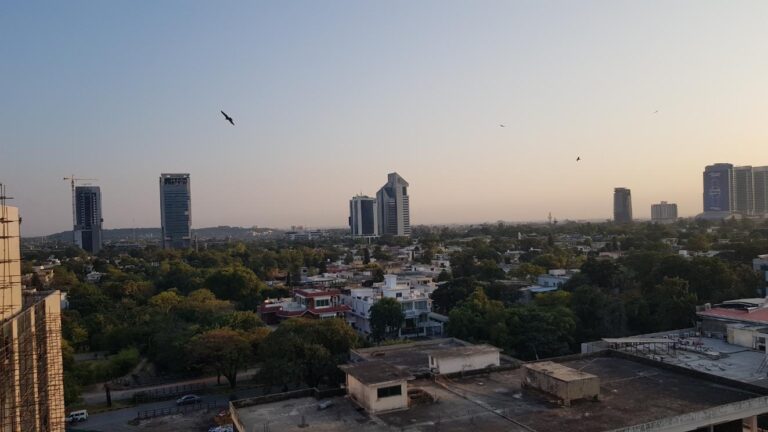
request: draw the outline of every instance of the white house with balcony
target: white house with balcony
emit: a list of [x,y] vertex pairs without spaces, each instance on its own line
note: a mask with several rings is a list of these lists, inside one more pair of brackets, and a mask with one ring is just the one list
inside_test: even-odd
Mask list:
[[431,293],[435,289],[433,286],[416,284],[411,281],[398,281],[397,275],[385,275],[385,282],[369,288],[351,288],[341,296],[342,303],[350,308],[346,314],[348,323],[359,332],[364,335],[369,335],[371,331],[370,320],[370,309],[378,301],[383,298],[393,298],[400,304],[405,318],[403,325],[399,333],[399,337],[438,336],[443,334],[443,323],[429,319],[432,308]]
[[542,274],[537,277],[537,285],[542,287],[553,288],[559,288],[569,280],[574,275],[579,272],[579,269],[550,269],[547,274]]

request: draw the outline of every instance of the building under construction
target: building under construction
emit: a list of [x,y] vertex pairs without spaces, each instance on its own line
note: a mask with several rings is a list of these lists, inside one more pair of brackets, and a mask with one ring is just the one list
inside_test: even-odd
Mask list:
[[22,293],[20,251],[20,220],[18,208],[7,206],[4,187],[0,183],[0,432],[63,432],[65,428],[63,370],[61,351],[61,303],[59,291],[27,294]]

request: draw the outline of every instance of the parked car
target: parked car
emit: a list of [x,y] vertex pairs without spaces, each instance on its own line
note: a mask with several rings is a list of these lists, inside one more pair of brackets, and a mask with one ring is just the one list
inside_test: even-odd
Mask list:
[[193,394],[189,394],[181,397],[176,400],[176,404],[180,406],[181,405],[195,404],[198,403],[202,402],[202,399],[198,396]]
[[74,411],[69,414],[66,418],[67,423],[72,423],[86,421],[88,417],[88,413],[87,410],[80,410],[78,411]]

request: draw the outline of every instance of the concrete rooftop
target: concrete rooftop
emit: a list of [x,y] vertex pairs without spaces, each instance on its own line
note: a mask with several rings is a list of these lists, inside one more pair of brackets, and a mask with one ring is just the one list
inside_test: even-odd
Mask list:
[[[677,349],[673,350],[645,343],[653,340],[648,338],[624,338],[628,340],[635,340],[639,344],[634,351],[638,351],[636,355],[642,355],[671,364],[722,377],[752,384],[768,388],[768,367],[761,370],[761,366],[766,357],[766,353],[737,345],[730,344],[719,338],[695,337],[672,339],[678,336],[673,331],[669,335],[670,344],[676,340],[686,340],[701,345],[702,351]],[[719,359],[705,353],[719,353]],[[633,347],[627,347],[622,351],[633,352]]]
[[404,369],[400,368],[379,360],[370,361],[339,366],[344,372],[350,375],[362,383],[367,385],[383,383],[393,381],[401,381],[415,378]]
[[[290,400],[237,409],[248,430],[263,430],[263,425],[268,423],[271,431],[323,431],[354,430],[358,432],[381,432],[399,430],[418,432],[447,432],[472,430],[476,432],[516,431],[559,431],[588,432],[620,429],[661,419],[693,413],[727,404],[762,397],[748,385],[723,381],[717,382],[692,372],[672,370],[612,353],[608,355],[596,355],[552,360],[559,364],[600,377],[600,401],[574,401],[570,407],[563,407],[552,397],[534,390],[521,388],[521,368],[461,378],[420,379],[409,382],[409,393],[420,390],[429,395],[433,402],[425,402],[425,398],[413,399],[410,409],[371,416],[360,411],[345,397],[332,398],[333,405],[325,410],[317,410],[318,401],[312,398]],[[301,427],[303,418],[308,427]]]
[[[462,352],[469,353],[483,352],[493,350],[498,351],[498,349],[489,345],[474,345],[456,338],[442,338],[388,346],[375,347],[352,350],[350,353],[352,362],[379,360],[383,361],[395,366],[406,369],[415,376],[430,373],[429,354],[438,357],[443,351],[449,356],[454,356]],[[502,365],[512,364],[513,359],[502,355],[501,360]]]

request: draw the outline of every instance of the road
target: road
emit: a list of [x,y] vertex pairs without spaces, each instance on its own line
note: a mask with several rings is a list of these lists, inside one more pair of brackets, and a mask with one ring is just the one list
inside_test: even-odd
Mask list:
[[[139,387],[123,390],[112,390],[111,395],[112,401],[125,400],[131,399],[134,393],[141,391],[149,391],[186,385],[199,384],[205,384],[209,386],[217,385],[217,377],[212,377],[199,378],[151,386]],[[81,398],[85,405],[93,405],[106,403],[106,397],[104,389],[82,392]],[[259,368],[254,368],[238,373],[238,382],[244,381],[253,377],[258,372]],[[222,378],[222,382],[226,384],[226,379]]]
[[[74,428],[92,431],[113,432],[135,432],[142,429],[128,424],[128,422],[136,418],[138,412],[142,411],[176,407],[174,400],[169,401],[155,402],[138,405],[134,407],[90,415],[87,421],[77,424]],[[210,403],[218,403],[223,409],[228,406],[229,394],[212,394],[210,395],[201,395],[203,406]],[[233,391],[241,398],[257,396],[262,394],[262,389],[256,389],[240,390],[236,389]]]

